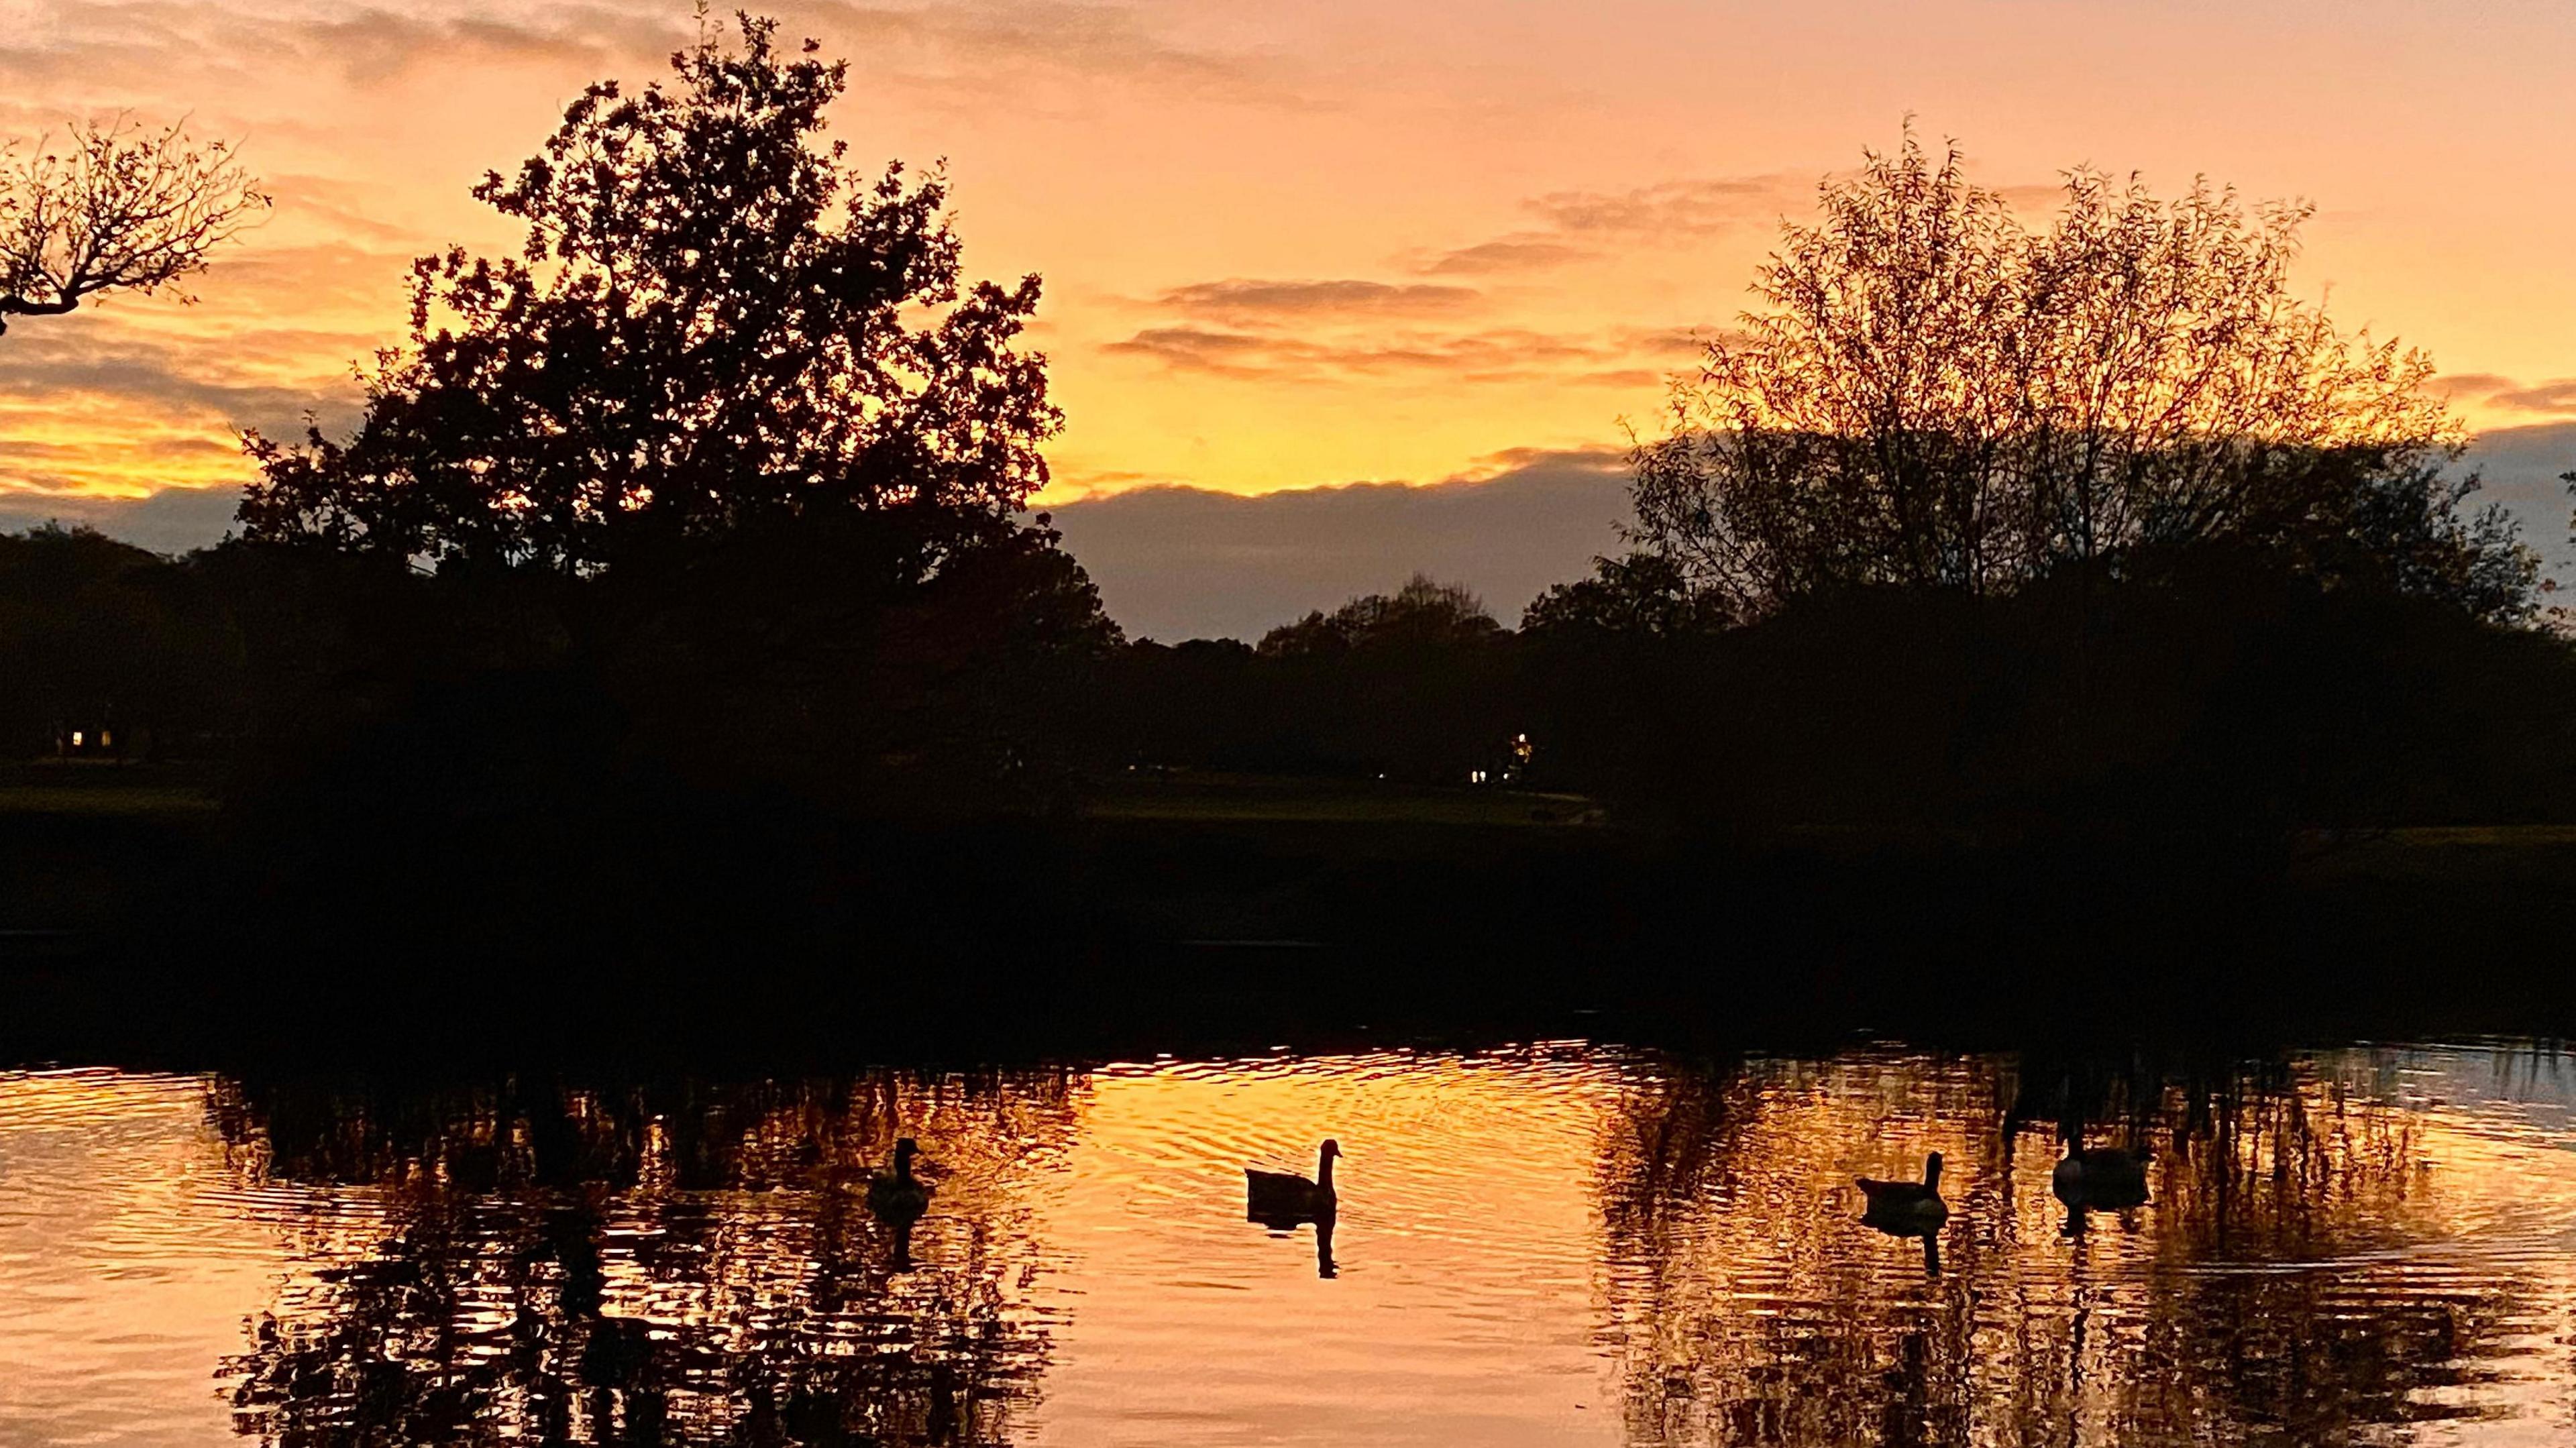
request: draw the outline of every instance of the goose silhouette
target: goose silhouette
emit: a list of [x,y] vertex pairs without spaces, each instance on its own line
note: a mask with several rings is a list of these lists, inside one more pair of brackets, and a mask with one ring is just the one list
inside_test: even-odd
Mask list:
[[931,1186],[914,1175],[914,1162],[919,1150],[914,1138],[898,1139],[890,1170],[870,1176],[865,1200],[869,1211],[890,1229],[893,1239],[889,1265],[894,1272],[907,1272],[913,1268],[910,1245],[912,1228],[925,1215],[932,1192]]
[[2067,1204],[2118,1210],[2145,1204],[2148,1194],[2143,1160],[2126,1150],[2114,1147],[2083,1148],[2070,1144],[2067,1156],[2056,1164],[2052,1172],[2052,1193]]
[[1920,1182],[1888,1181],[1856,1177],[1856,1184],[1866,1200],[1863,1222],[1892,1235],[1920,1235],[1937,1230],[1946,1220],[1948,1209],[1938,1190],[1943,1158],[1938,1151],[1927,1154],[1924,1176]]
[[2052,1169],[2052,1194],[2069,1210],[2063,1234],[2071,1237],[2083,1233],[2088,1210],[2123,1212],[2147,1204],[2149,1195],[2143,1160],[2125,1149],[2109,1147],[2081,1148],[2079,1137],[2069,1143],[2068,1154]]
[[925,1214],[932,1191],[930,1185],[914,1175],[914,1161],[920,1149],[914,1139],[907,1137],[896,1141],[891,1169],[874,1175],[868,1183],[866,1202],[871,1212],[890,1224],[916,1221]]
[[1919,1182],[1885,1181],[1867,1178],[1854,1179],[1865,1199],[1862,1223],[1887,1235],[1921,1238],[1926,1276],[1939,1276],[1938,1234],[1948,1215],[1948,1207],[1937,1191],[1943,1162],[1939,1151],[1927,1154],[1924,1178]]
[[1317,1178],[1311,1181],[1299,1175],[1246,1168],[1247,1220],[1287,1227],[1335,1213],[1338,1197],[1333,1180],[1334,1163],[1340,1152],[1337,1140],[1327,1139],[1320,1146]]

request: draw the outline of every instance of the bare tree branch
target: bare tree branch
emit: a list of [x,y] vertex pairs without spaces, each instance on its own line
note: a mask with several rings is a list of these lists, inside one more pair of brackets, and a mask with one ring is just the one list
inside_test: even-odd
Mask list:
[[64,315],[101,292],[120,289],[151,293],[205,268],[210,252],[236,235],[272,204],[226,142],[190,143],[182,122],[154,131],[121,118],[107,124],[77,124],[59,139],[43,136],[22,156],[15,146],[0,146],[0,334],[12,316]]

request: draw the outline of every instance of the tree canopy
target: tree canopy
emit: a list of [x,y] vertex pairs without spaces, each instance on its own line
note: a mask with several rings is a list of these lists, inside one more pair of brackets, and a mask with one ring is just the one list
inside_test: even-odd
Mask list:
[[847,87],[846,66],[780,48],[772,21],[742,17],[737,45],[712,29],[673,59],[674,78],[630,95],[613,80],[589,86],[542,149],[512,177],[488,174],[475,196],[527,227],[521,256],[490,259],[456,247],[414,265],[409,346],[380,358],[354,439],[249,440],[262,472],[240,509],[250,540],[308,540],[431,564],[524,567],[580,575],[792,518],[900,515],[941,529],[1005,524],[1047,477],[1039,445],[1060,427],[1039,356],[1016,345],[1040,295],[1034,274],[1011,286],[964,282],[941,174],[913,178],[897,163],[870,180],[849,168],[843,143],[821,143],[827,108]]
[[24,149],[0,143],[0,333],[6,333],[11,317],[65,315],[101,293],[122,289],[149,294],[204,269],[211,253],[268,208],[269,201],[226,142],[192,144],[181,124],[155,131],[122,121],[81,124]]
[[1757,308],[1675,388],[1669,434],[1636,450],[1635,538],[1737,618],[1757,615],[1795,598],[1863,585],[1934,586],[1985,595],[2069,567],[2122,569],[2142,555],[2222,538],[2282,549],[2313,572],[2376,570],[2411,590],[2441,592],[2485,617],[2526,612],[2537,567],[2499,511],[2464,512],[2473,482],[2444,474],[2463,438],[2427,385],[2434,368],[2421,352],[2342,330],[2289,286],[2306,206],[2243,207],[2233,192],[2200,183],[2175,200],[2086,167],[2068,172],[2055,221],[2035,230],[1998,194],[1968,181],[1955,148],[1937,159],[1909,132],[1901,148],[1820,187],[1818,220],[1785,226],[1782,245],[1756,273]]
[[1478,597],[1463,585],[1442,584],[1419,572],[1393,593],[1356,596],[1329,614],[1314,610],[1303,619],[1271,629],[1257,645],[1263,655],[1293,657],[1336,653],[1354,649],[1422,649],[1482,642],[1499,636],[1503,630]]

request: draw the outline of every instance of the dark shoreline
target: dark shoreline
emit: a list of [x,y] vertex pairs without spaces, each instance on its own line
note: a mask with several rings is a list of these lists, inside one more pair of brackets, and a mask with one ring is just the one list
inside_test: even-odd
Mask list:
[[2209,1046],[2391,1036],[2576,1034],[2576,970],[2567,966],[2562,921],[2576,890],[2576,836],[2553,830],[2400,833],[2313,852],[2281,869],[2218,868],[2186,852],[2058,841],[1981,848],[1940,842],[1691,843],[1588,825],[1143,817],[991,820],[905,828],[760,807],[589,819],[499,815],[369,831],[346,820],[318,824],[297,848],[254,846],[244,822],[210,810],[1,812],[0,1063],[586,1059],[855,1063],[1140,1057],[1573,1035],[1689,1050],[1815,1047],[1865,1032],[1942,1045],[2179,1041]]

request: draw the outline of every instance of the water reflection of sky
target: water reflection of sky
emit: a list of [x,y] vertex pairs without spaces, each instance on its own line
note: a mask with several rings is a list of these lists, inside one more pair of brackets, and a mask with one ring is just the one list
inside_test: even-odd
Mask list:
[[[2520,1046],[2354,1048],[2211,1072],[1873,1051],[1703,1065],[1568,1044],[1473,1056],[1412,1054],[738,1083],[492,1083],[364,1090],[102,1072],[0,1075],[0,1442],[429,1441],[511,1435],[591,1441],[1182,1443],[2559,1443],[2576,1422],[2576,1068]],[[1243,1221],[1242,1165],[1310,1171],[1323,1136],[1344,1145],[1332,1278],[1320,1277],[1313,1228],[1279,1234]],[[2080,1115],[2094,1140],[2146,1147],[2151,1204],[2071,1222],[2048,1188],[2060,1121]],[[1862,1229],[1851,1177],[1913,1175],[1937,1148],[1952,1211],[1933,1276],[1918,1245]],[[897,1135],[915,1135],[943,1174],[904,1271],[863,1190]]]

